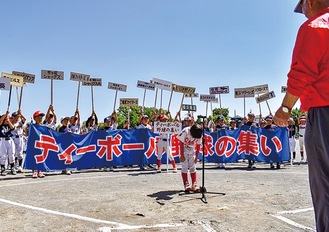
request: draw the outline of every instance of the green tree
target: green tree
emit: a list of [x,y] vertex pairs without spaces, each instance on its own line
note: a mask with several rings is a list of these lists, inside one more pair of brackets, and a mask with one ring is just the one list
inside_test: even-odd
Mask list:
[[[227,108],[216,108],[214,109],[213,110],[213,118],[214,122],[216,120],[218,116],[222,115],[225,119],[226,123],[228,121],[229,111],[229,109]],[[209,118],[208,119],[209,121]]]

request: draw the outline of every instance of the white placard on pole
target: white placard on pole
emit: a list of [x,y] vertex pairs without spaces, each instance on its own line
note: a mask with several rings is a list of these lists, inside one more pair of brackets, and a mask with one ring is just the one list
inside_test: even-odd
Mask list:
[[155,84],[153,83],[146,82],[138,80],[137,83],[137,87],[140,88],[141,88],[154,91],[155,89]]
[[254,90],[254,94],[258,94],[267,93],[269,92],[269,89],[268,84],[266,84],[262,85],[254,86],[255,92]]
[[110,82],[108,82],[108,89],[116,90],[126,92],[127,90],[127,85],[121,84]]
[[0,90],[9,90],[10,88],[10,79],[8,78],[4,78],[0,77]]
[[[200,94],[200,101],[212,102],[216,102],[216,96],[211,94],[210,95],[208,94]],[[217,100],[218,102],[218,97]]]
[[255,89],[254,87],[248,87],[246,88],[235,88],[234,91],[235,95],[233,96],[236,98],[245,98],[254,97],[254,93]]
[[47,70],[41,70],[41,79],[47,79],[60,80],[64,80],[64,73],[63,71]]
[[229,92],[229,86],[221,86],[217,87],[210,87],[209,89],[209,93],[212,94],[228,94]]
[[281,86],[281,93],[286,93],[287,91],[287,86]]
[[77,81],[85,82],[89,82],[90,78],[90,75],[86,74],[83,74],[74,72],[70,72],[70,80]]
[[153,78],[152,81],[152,83],[154,83],[156,88],[165,90],[170,91],[172,90],[172,82],[167,81],[156,78]]
[[82,86],[102,86],[102,78],[90,78],[89,81],[84,81],[82,82]]
[[164,122],[156,121],[154,124],[154,133],[172,134],[179,134],[182,129],[182,123],[180,122]]
[[265,101],[266,101],[275,97],[275,95],[274,91],[272,91],[268,93],[265,93],[261,95],[260,96],[255,98],[257,103],[259,103]]

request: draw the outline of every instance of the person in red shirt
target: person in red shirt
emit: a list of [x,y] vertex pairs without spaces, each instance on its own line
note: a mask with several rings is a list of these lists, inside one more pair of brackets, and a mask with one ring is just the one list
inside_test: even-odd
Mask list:
[[282,102],[282,104],[276,112],[274,118],[274,122],[279,126],[287,126],[291,111],[297,100],[300,99],[302,111],[307,112],[307,122],[305,133],[305,146],[308,156],[309,180],[315,215],[316,227],[317,231],[329,231],[329,128],[329,41],[329,0],[300,0],[295,8],[295,12],[304,14],[308,20],[302,24],[298,32],[293,53],[291,66],[288,75],[287,88],[287,92]]

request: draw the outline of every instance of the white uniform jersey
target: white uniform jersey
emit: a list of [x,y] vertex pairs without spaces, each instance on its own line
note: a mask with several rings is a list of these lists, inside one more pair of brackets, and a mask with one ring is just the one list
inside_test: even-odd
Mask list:
[[141,124],[137,126],[136,129],[144,129],[142,128],[150,129],[151,131],[152,127],[148,124],[144,125],[145,124]]
[[118,126],[118,123],[114,123],[110,126],[110,130],[117,130]]
[[15,137],[22,137],[23,135],[23,123],[20,121],[14,124],[15,129],[11,131],[11,134]]
[[303,137],[305,134],[306,124],[302,125],[304,124],[300,124],[299,127],[299,135],[301,135]]
[[184,143],[185,147],[187,147],[194,148],[196,144],[197,145],[198,145],[202,143],[202,138],[198,139],[197,138],[193,138],[190,132],[191,127],[185,127],[180,133],[177,137],[180,141]]
[[77,125],[70,125],[69,128],[69,132],[76,134],[80,134],[80,124],[75,124]]
[[42,125],[46,126],[51,129],[56,130],[56,123],[55,122],[51,122],[51,123],[46,122]]

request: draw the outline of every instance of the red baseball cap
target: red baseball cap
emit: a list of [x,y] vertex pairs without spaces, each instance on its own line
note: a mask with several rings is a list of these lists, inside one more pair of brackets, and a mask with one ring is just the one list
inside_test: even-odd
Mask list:
[[44,116],[46,115],[39,110],[38,109],[35,113],[34,111],[33,118],[34,118],[38,116]]

